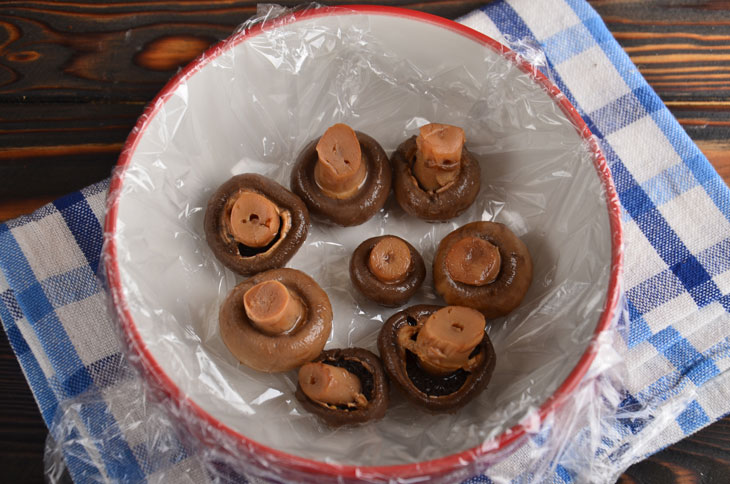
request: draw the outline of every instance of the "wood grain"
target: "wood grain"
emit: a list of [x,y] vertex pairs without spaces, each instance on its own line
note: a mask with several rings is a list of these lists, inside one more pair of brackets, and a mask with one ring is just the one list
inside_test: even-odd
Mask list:
[[[56,100],[84,95],[96,100],[150,100],[175,69],[191,60],[213,41],[227,37],[233,29],[256,11],[256,2],[215,1],[211,2],[157,1],[146,2],[98,2],[88,1],[66,2],[31,1],[27,2],[0,2],[0,7],[4,12],[0,26],[0,100],[39,97]],[[434,13],[452,18],[470,11],[484,2],[434,2],[410,3],[401,1],[388,3],[418,9],[427,9]],[[296,5],[298,2],[284,1],[283,5]],[[54,82],[37,82],[41,79]]]
[[730,418],[727,417],[700,431],[686,439],[628,469],[616,484],[727,484],[730,480]]
[[[211,43],[224,37],[256,10],[254,2],[214,1],[201,6],[199,2],[153,1],[145,4],[145,11],[139,13],[141,2],[96,3],[89,1],[65,2],[15,2],[0,2],[4,14],[0,19],[0,136],[0,146],[13,148],[13,163],[0,165],[0,199],[23,196],[22,190],[31,198],[77,189],[110,173],[117,151],[144,106],[178,68],[201,53]],[[720,27],[730,21],[729,11],[701,2],[653,1],[596,1],[592,2],[637,65],[694,139],[723,139],[730,126],[730,107],[727,102],[708,110],[691,103],[716,101],[730,98],[730,33]],[[391,4],[425,10],[452,18],[472,10],[481,2],[438,1],[417,3],[397,2]],[[87,176],[74,180],[63,174],[72,169]],[[63,156],[85,146],[78,156]],[[38,149],[39,142],[56,150]],[[31,188],[26,181],[38,173]]]
[[[178,69],[202,53],[211,43],[224,38],[256,11],[256,2],[215,1],[211,2],[177,1],[126,2],[54,1],[0,2],[0,146],[0,200],[22,197],[32,199],[75,190],[108,176],[117,158],[121,145],[144,107]],[[483,2],[436,2],[418,3],[394,2],[390,4],[424,10],[453,18],[473,10]],[[282,4],[293,5],[298,3],[289,1]]]
[[40,416],[38,409],[15,357],[11,350],[4,332],[0,330],[0,390],[0,448],[0,465],[3,470],[1,481],[11,483],[43,483],[43,471],[42,458],[47,430]]
[[28,198],[12,199],[4,201],[0,201],[0,223],[17,217],[22,215],[29,214],[46,204],[51,202],[56,198],[62,196],[63,194],[37,198]]
[[698,146],[718,172],[725,182],[726,184],[730,185],[730,139],[726,138],[725,140],[709,140],[696,142]]
[[[31,211],[61,195],[108,176],[126,138],[143,109],[174,73],[205,50],[208,45],[229,35],[233,29],[256,11],[256,2],[225,0],[161,0],[141,1],[46,0],[42,1],[0,1],[0,222]],[[692,0],[590,0],[641,72],[728,183],[730,173],[730,1]],[[0,392],[0,464],[5,482],[42,482],[42,450],[46,432],[29,391],[3,336],[0,340],[0,383],[4,391]],[[644,484],[730,483],[730,419],[725,419],[631,468],[617,482]],[[411,2],[399,1],[375,2],[407,7],[454,19],[480,6],[485,2],[446,0]]]
[[[652,86],[665,101],[685,99],[727,99],[730,94],[730,10],[728,2],[706,1],[650,1],[594,0],[589,3],[599,12],[611,31]],[[723,119],[728,120],[728,111],[724,110]]]

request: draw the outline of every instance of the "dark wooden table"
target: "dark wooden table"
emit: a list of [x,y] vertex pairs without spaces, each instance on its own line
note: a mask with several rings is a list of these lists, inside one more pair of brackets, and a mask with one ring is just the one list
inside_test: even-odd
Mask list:
[[[144,107],[173,74],[213,42],[229,35],[233,28],[255,12],[255,2],[227,0],[200,1],[192,0],[108,1],[39,1],[0,1],[0,222],[32,211],[56,197],[107,177],[119,154],[122,144]],[[673,0],[591,0],[593,4],[644,75],[726,181],[730,178],[730,1]],[[0,482],[31,483],[43,481],[42,450],[47,433],[24,378],[3,334],[0,342]],[[619,483],[730,483],[730,419],[725,419],[630,468],[620,479]],[[399,1],[374,2],[403,6],[455,19],[485,3],[481,1],[428,0],[418,3]]]

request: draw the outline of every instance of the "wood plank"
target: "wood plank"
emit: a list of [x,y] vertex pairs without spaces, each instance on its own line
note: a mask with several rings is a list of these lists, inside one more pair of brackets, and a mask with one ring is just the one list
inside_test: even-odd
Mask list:
[[144,108],[146,102],[104,103],[87,102],[80,100],[73,103],[32,102],[0,104],[0,139],[6,142],[1,145],[5,149],[12,147],[55,145],[63,144],[66,140],[76,138],[75,144],[110,142],[116,142],[126,137]]
[[[137,12],[140,2],[89,3],[85,2],[38,2],[2,2],[6,14],[0,22],[0,38],[5,37],[0,46],[0,102],[21,102],[30,98],[56,100],[86,96],[90,99],[149,101],[176,69],[197,56],[210,44],[229,35],[235,27],[255,12],[255,2],[215,1],[204,9],[192,2],[153,1],[144,13]],[[666,100],[676,99],[680,92],[676,83],[661,83],[678,78],[663,79],[657,69],[667,69],[675,76],[682,76],[685,69],[698,61],[712,63],[710,71],[697,71],[692,79],[705,82],[692,92],[694,97],[707,99],[727,95],[730,86],[716,81],[729,79],[725,75],[730,67],[729,37],[721,27],[730,24],[730,16],[726,10],[686,0],[667,3],[657,9],[639,1],[591,1],[643,73],[655,75],[657,91]],[[438,1],[413,3],[400,1],[393,4],[453,17],[465,14],[483,2]],[[25,42],[19,32],[38,40],[30,44]],[[51,85],[45,79],[55,79]]]
[[26,381],[14,356],[4,332],[0,330],[0,382],[0,386],[3,390],[0,394],[0,427],[0,465],[3,470],[3,481],[15,483],[43,483],[43,470],[42,459],[47,431]]
[[[240,24],[256,12],[256,1],[222,1],[209,3],[152,1],[141,11],[139,2],[68,2],[0,2],[3,13],[0,25],[0,49],[4,54],[0,59],[0,102],[18,101],[24,98],[39,97],[56,100],[77,99],[80,94],[94,99],[149,101],[177,68],[190,62],[212,43],[228,36]],[[471,11],[484,2],[434,2],[391,2],[453,18]],[[296,1],[284,1],[285,5],[297,5]]]
[[0,201],[0,222],[2,222],[18,217],[22,215],[29,214],[57,198],[62,195],[50,196],[35,198],[23,198]]
[[0,201],[15,197],[30,198],[55,196],[78,189],[107,177],[117,160],[122,146],[144,108],[144,103],[38,103],[0,105],[0,189]]
[[25,158],[4,159],[0,164],[0,201],[16,199],[45,197],[55,194],[77,190],[110,176],[112,168],[115,164],[121,147],[120,143],[109,145],[98,145],[86,146],[83,152],[71,151],[68,146],[50,150],[38,149],[31,153],[35,148],[22,149]]
[[709,160],[726,183],[726,184],[730,185],[730,139],[721,140],[701,141],[697,143],[698,146]]
[[686,439],[629,468],[616,483],[619,484],[719,484],[727,482],[726,478],[730,473],[730,439],[730,417],[726,417]]
[[672,111],[692,109],[690,110],[719,111],[723,111],[730,112],[730,101],[726,100],[720,100],[718,101],[670,101],[665,103]]
[[730,22],[730,11],[723,2],[700,2],[688,0],[681,1],[647,2],[636,0],[592,0],[591,4],[600,14],[616,38],[663,100],[670,101],[689,97],[702,100],[726,98],[730,95]]
[[47,157],[56,157],[72,155],[81,156],[89,154],[112,153],[118,154],[122,147],[122,143],[104,144],[85,143],[87,144],[52,146],[30,147],[15,147],[7,148],[0,153],[0,161],[11,161],[20,160],[28,158]]

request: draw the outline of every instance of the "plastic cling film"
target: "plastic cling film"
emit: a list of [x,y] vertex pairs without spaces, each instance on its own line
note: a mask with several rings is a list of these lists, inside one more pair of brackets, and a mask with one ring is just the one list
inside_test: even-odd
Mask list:
[[[133,481],[145,475],[150,482],[236,482],[241,475],[255,482],[459,482],[484,472],[495,482],[506,482],[526,473],[539,483],[561,466],[586,482],[604,480],[633,455],[606,455],[605,442],[621,438],[615,429],[621,419],[640,418],[649,410],[623,405],[619,330],[622,316],[618,203],[603,158],[579,117],[550,83],[546,65],[528,65],[545,57],[534,47],[514,38],[516,53],[456,24],[401,10],[369,7],[333,8],[312,5],[291,11],[268,5],[229,39],[216,46],[171,81],[146,111],[128,140],[113,179],[107,210],[104,259],[111,313],[120,323],[119,345],[125,349],[108,386],[62,401],[48,452],[49,475],[56,477],[61,456],[88,463],[91,482]],[[345,123],[377,140],[389,155],[422,126],[435,121],[464,128],[467,147],[481,166],[481,189],[475,203],[459,216],[445,223],[429,223],[406,214],[391,195],[384,208],[362,225],[342,228],[313,217],[307,239],[287,265],[307,273],[327,292],[335,317],[326,348],[362,347],[377,353],[376,339],[384,321],[400,309],[415,304],[444,304],[433,288],[431,265],[439,242],[455,228],[480,220],[504,223],[528,246],[534,265],[534,279],[521,305],[505,317],[489,320],[487,330],[496,351],[496,368],[487,389],[457,412],[432,414],[413,406],[394,388],[385,418],[358,426],[333,429],[305,410],[294,396],[297,372],[261,373],[239,364],[222,341],[217,316],[223,299],[242,278],[222,266],[206,243],[203,223],[208,197],[227,179],[241,173],[261,173],[288,188],[292,165],[301,149],[335,123]],[[348,271],[350,254],[364,239],[383,234],[398,235],[421,253],[427,269],[425,283],[406,305],[390,310],[367,300],[352,287]],[[78,430],[94,408],[102,409],[99,420],[111,424],[92,435]]]

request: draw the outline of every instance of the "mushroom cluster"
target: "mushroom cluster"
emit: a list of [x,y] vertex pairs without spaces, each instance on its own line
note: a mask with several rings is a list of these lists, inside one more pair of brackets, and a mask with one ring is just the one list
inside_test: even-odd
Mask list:
[[[473,203],[480,189],[480,166],[465,146],[465,132],[459,127],[435,123],[422,126],[417,134],[400,145],[390,160],[376,140],[343,124],[335,124],[302,150],[291,173],[291,192],[267,178],[252,174],[235,176],[218,188],[210,199],[205,218],[206,238],[216,257],[234,272],[251,277],[234,287],[220,308],[219,322],[222,339],[233,355],[245,366],[268,373],[298,369],[296,397],[303,407],[331,426],[358,424],[383,417],[388,405],[389,378],[412,401],[432,412],[452,412],[468,403],[485,388],[495,367],[495,353],[486,331],[487,319],[506,315],[520,304],[532,280],[532,263],[526,246],[505,225],[489,222],[472,222],[450,233],[440,243],[433,262],[434,287],[449,306],[416,305],[397,312],[381,327],[377,342],[380,357],[363,348],[323,349],[332,330],[332,307],[325,291],[309,276],[297,270],[282,268],[306,239],[310,213],[344,227],[364,223],[383,207],[391,188],[391,165],[395,176],[394,191],[398,203],[407,213],[429,221],[446,221],[460,214]],[[392,234],[365,239],[351,254],[349,271],[353,286],[367,298],[389,308],[404,305],[420,288],[427,274],[423,258],[411,243]]]

